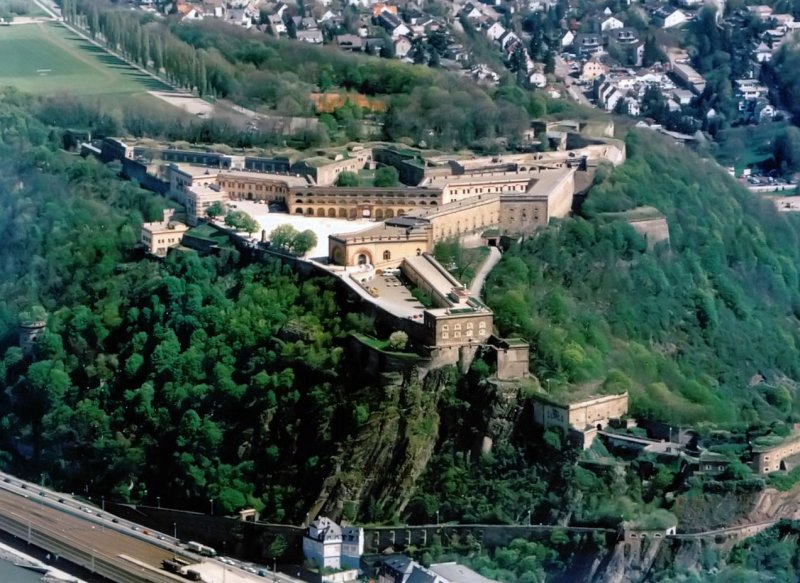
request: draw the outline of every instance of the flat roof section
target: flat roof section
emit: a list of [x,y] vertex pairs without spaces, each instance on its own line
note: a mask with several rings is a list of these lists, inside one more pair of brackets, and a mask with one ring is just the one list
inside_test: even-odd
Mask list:
[[352,232],[331,234],[330,237],[346,243],[363,242],[374,239],[387,240],[406,240],[411,238],[415,235],[426,236],[423,230],[404,227],[392,226],[382,223],[364,229]]
[[278,181],[286,183],[288,187],[292,188],[309,186],[311,184],[308,177],[294,174],[285,174],[249,171],[245,170],[227,169],[219,172],[219,177],[224,178],[233,179],[240,178],[248,180],[267,180]]
[[428,568],[441,577],[449,581],[461,583],[497,583],[496,581],[485,577],[465,566],[453,562],[434,564]]
[[433,288],[442,296],[447,297],[454,288],[460,285],[433,257],[427,254],[416,256],[405,257],[404,261],[415,271]]
[[219,168],[182,163],[176,163],[172,162],[168,165],[194,178],[205,176],[212,177],[217,176],[220,172]]

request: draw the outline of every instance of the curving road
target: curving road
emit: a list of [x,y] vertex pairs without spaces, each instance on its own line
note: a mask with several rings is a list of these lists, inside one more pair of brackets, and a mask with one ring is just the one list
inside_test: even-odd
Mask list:
[[494,267],[500,260],[502,256],[500,250],[496,247],[489,247],[489,254],[484,261],[475,276],[470,286],[471,295],[475,297],[480,297],[483,286],[489,274]]

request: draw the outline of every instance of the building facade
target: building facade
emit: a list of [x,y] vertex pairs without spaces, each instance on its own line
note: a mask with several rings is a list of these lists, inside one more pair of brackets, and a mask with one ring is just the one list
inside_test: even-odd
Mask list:
[[148,253],[158,257],[165,257],[169,249],[180,244],[184,233],[189,229],[186,225],[173,219],[174,209],[165,209],[162,221],[146,223],[142,225],[140,241],[146,248]]
[[326,517],[320,517],[309,525],[303,538],[303,552],[306,559],[312,562],[319,568],[326,568],[341,569],[342,541],[342,530],[340,526]]
[[533,394],[533,417],[534,423],[544,428],[558,427],[566,433],[571,429],[581,432],[589,428],[606,427],[611,418],[619,418],[628,413],[628,392],[619,394],[599,396],[568,402],[560,403],[552,399],[547,394]]
[[771,447],[761,447],[754,445],[751,451],[751,467],[755,473],[762,475],[775,471],[780,470],[788,471],[797,466],[800,459],[794,459],[795,457],[800,458],[800,433],[794,433],[778,445]]

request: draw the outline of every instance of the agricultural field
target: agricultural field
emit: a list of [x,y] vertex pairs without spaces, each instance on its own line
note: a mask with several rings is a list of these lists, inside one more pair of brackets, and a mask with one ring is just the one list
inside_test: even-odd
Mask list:
[[147,95],[147,91],[169,89],[161,83],[135,70],[122,61],[108,54],[75,35],[65,28],[53,23],[0,26],[0,85],[12,85],[26,92],[43,95],[63,93],[78,96],[91,96],[99,98],[110,98],[116,101],[122,98],[139,98]]

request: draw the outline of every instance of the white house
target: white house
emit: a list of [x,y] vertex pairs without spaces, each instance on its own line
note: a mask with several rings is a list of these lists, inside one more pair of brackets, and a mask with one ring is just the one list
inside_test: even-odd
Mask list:
[[467,18],[471,20],[478,20],[483,17],[483,13],[475,6],[471,3],[467,3],[461,13],[463,15]]
[[688,21],[688,17],[680,10],[673,10],[667,7],[666,7],[656,12],[656,17],[662,28],[666,29],[682,25]]
[[360,569],[360,559],[364,552],[364,533],[363,528],[346,526],[342,528],[341,564],[341,568],[350,569]]
[[601,31],[605,32],[606,31],[623,28],[625,24],[620,20],[613,16],[610,16],[601,22]]
[[539,88],[544,88],[547,84],[547,79],[545,75],[541,72],[532,72],[529,77],[529,83],[533,86]]
[[571,46],[575,38],[575,34],[570,30],[565,33],[560,42],[562,49],[567,48],[565,47]]
[[494,22],[486,31],[486,36],[492,41],[499,39],[504,33],[505,35],[506,29],[498,22]]
[[394,40],[394,49],[395,57],[401,59],[406,57],[410,51],[412,47],[410,40],[406,36],[402,36]]
[[301,30],[296,32],[296,39],[300,41],[306,42],[312,44],[322,44],[324,39],[321,31],[317,29],[311,30]]
[[769,62],[772,57],[772,49],[762,41],[756,48],[754,52],[754,57],[756,62],[760,63]]
[[303,551],[306,559],[313,562],[320,568],[326,568],[341,569],[342,531],[340,526],[326,517],[320,517],[309,525],[303,538]]

